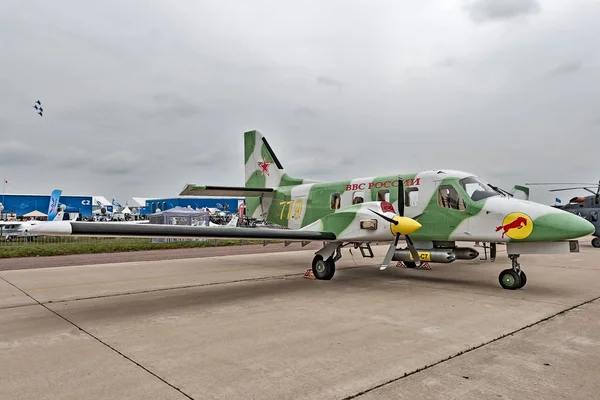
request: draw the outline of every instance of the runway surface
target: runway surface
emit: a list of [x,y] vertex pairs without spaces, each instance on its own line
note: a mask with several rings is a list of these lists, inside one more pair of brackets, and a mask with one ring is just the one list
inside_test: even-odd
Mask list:
[[528,276],[527,287],[513,292],[500,288],[497,274],[510,264],[501,251],[496,261],[458,261],[449,265],[432,264],[433,270],[419,270],[391,267],[382,272],[377,269],[387,246],[374,247],[376,259],[362,258],[359,251],[344,250],[335,277],[329,282],[302,278],[312,259],[314,250],[183,259],[0,271],[0,399],[361,399],[551,399],[594,398],[600,389],[596,371],[600,368],[600,252],[583,239],[580,254],[520,257],[521,264]]
[[[99,264],[120,262],[143,261],[169,260],[191,258],[197,258],[243,254],[271,253],[280,252],[296,251],[300,248],[298,244],[286,247],[280,243],[270,243],[265,246],[257,245],[224,246],[153,250],[109,253],[81,254],[54,256],[32,257],[20,257],[0,259],[0,271],[33,268],[42,268]],[[311,242],[303,249],[320,249],[319,242]]]

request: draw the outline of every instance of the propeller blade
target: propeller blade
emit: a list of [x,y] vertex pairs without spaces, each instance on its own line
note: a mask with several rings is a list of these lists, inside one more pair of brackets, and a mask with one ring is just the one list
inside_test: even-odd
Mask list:
[[380,270],[385,270],[388,266],[394,255],[400,235],[398,234],[397,234],[394,241],[390,246],[388,250],[380,267]]
[[412,256],[413,260],[418,267],[421,263],[420,258],[416,249],[412,241],[408,235],[406,235],[405,238],[410,252]]
[[404,196],[404,189],[403,180],[402,176],[399,176],[398,193],[398,215],[402,217],[404,216],[405,201]]
[[393,219],[375,211],[371,209],[369,209],[369,210],[387,221],[396,225],[399,223],[399,222]]

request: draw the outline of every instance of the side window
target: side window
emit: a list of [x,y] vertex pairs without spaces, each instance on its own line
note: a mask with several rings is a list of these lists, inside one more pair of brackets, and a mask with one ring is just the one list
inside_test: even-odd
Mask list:
[[464,201],[460,196],[454,187],[450,185],[441,185],[438,190],[438,204],[443,208],[453,209],[462,211],[466,209],[466,205]]
[[359,204],[364,202],[364,195],[362,191],[356,191],[358,192],[354,192],[353,195],[352,204]]
[[389,202],[389,190],[385,189],[381,190],[380,189],[377,193],[377,201],[385,201]]
[[405,190],[405,205],[408,207],[413,207],[418,205],[418,188],[414,187],[410,187],[406,189]]
[[330,208],[334,210],[340,208],[341,196],[341,194],[339,193],[334,193],[331,195],[330,204]]
[[589,217],[590,215],[590,220],[594,222],[598,221],[598,212],[596,211],[590,211]]

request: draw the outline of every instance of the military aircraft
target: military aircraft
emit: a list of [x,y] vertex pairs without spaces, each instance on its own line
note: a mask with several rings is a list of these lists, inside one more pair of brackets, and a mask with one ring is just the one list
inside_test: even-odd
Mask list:
[[[591,241],[592,246],[596,248],[600,248],[600,223],[598,215],[600,208],[600,180],[598,184],[580,183],[526,183],[526,185],[584,185],[580,186],[554,189],[550,189],[549,192],[553,192],[573,190],[585,190],[593,194],[586,196],[580,196],[572,197],[567,204],[561,205],[554,205],[553,207],[566,211],[588,220],[595,226],[595,232],[591,234],[595,237]],[[594,192],[592,189],[596,189]]]
[[[456,246],[457,241],[506,243],[508,256],[512,261],[512,268],[503,270],[499,276],[500,285],[506,289],[519,289],[526,285],[527,278],[518,261],[519,254],[566,253],[571,251],[569,240],[587,235],[594,231],[593,225],[584,219],[549,206],[513,198],[470,173],[452,170],[432,170],[395,176],[379,176],[324,182],[295,178],[287,173],[264,136],[258,131],[244,132],[245,185],[240,187],[186,185],[179,195],[227,196],[246,197],[246,213],[248,217],[265,220],[288,229],[254,229],[239,227],[224,227],[220,228],[159,225],[117,225],[109,223],[55,222],[34,228],[38,234],[54,235],[93,236],[175,237],[230,238],[295,241],[300,242],[323,241],[323,248],[317,251],[312,262],[312,270],[316,279],[331,280],[335,273],[335,264],[342,256],[340,249],[347,246],[360,247],[363,257],[374,257],[369,243],[385,241],[392,242],[379,269],[385,270],[391,261],[403,261],[407,267],[415,267],[424,262],[450,263],[458,259],[473,259],[479,255],[475,249]],[[408,248],[396,248],[401,237],[406,243]]]

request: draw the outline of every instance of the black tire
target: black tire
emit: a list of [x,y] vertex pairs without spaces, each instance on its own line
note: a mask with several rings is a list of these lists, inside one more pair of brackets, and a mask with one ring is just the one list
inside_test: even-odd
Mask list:
[[520,271],[520,275],[521,283],[520,288],[522,288],[526,285],[527,279],[527,277],[524,271]]
[[499,275],[499,282],[501,286],[505,289],[510,290],[515,290],[521,288],[521,279],[519,275],[511,269],[507,269],[502,271]]
[[600,238],[596,237],[597,238],[592,239],[592,242],[591,243],[594,248],[600,248]]
[[335,273],[335,265],[334,261],[330,258],[327,260],[323,260],[322,256],[318,255],[314,257],[312,264],[312,272],[316,279],[323,280],[328,280],[332,279]]
[[417,266],[415,262],[403,261],[405,262],[403,262],[407,269],[408,268],[416,268]]

